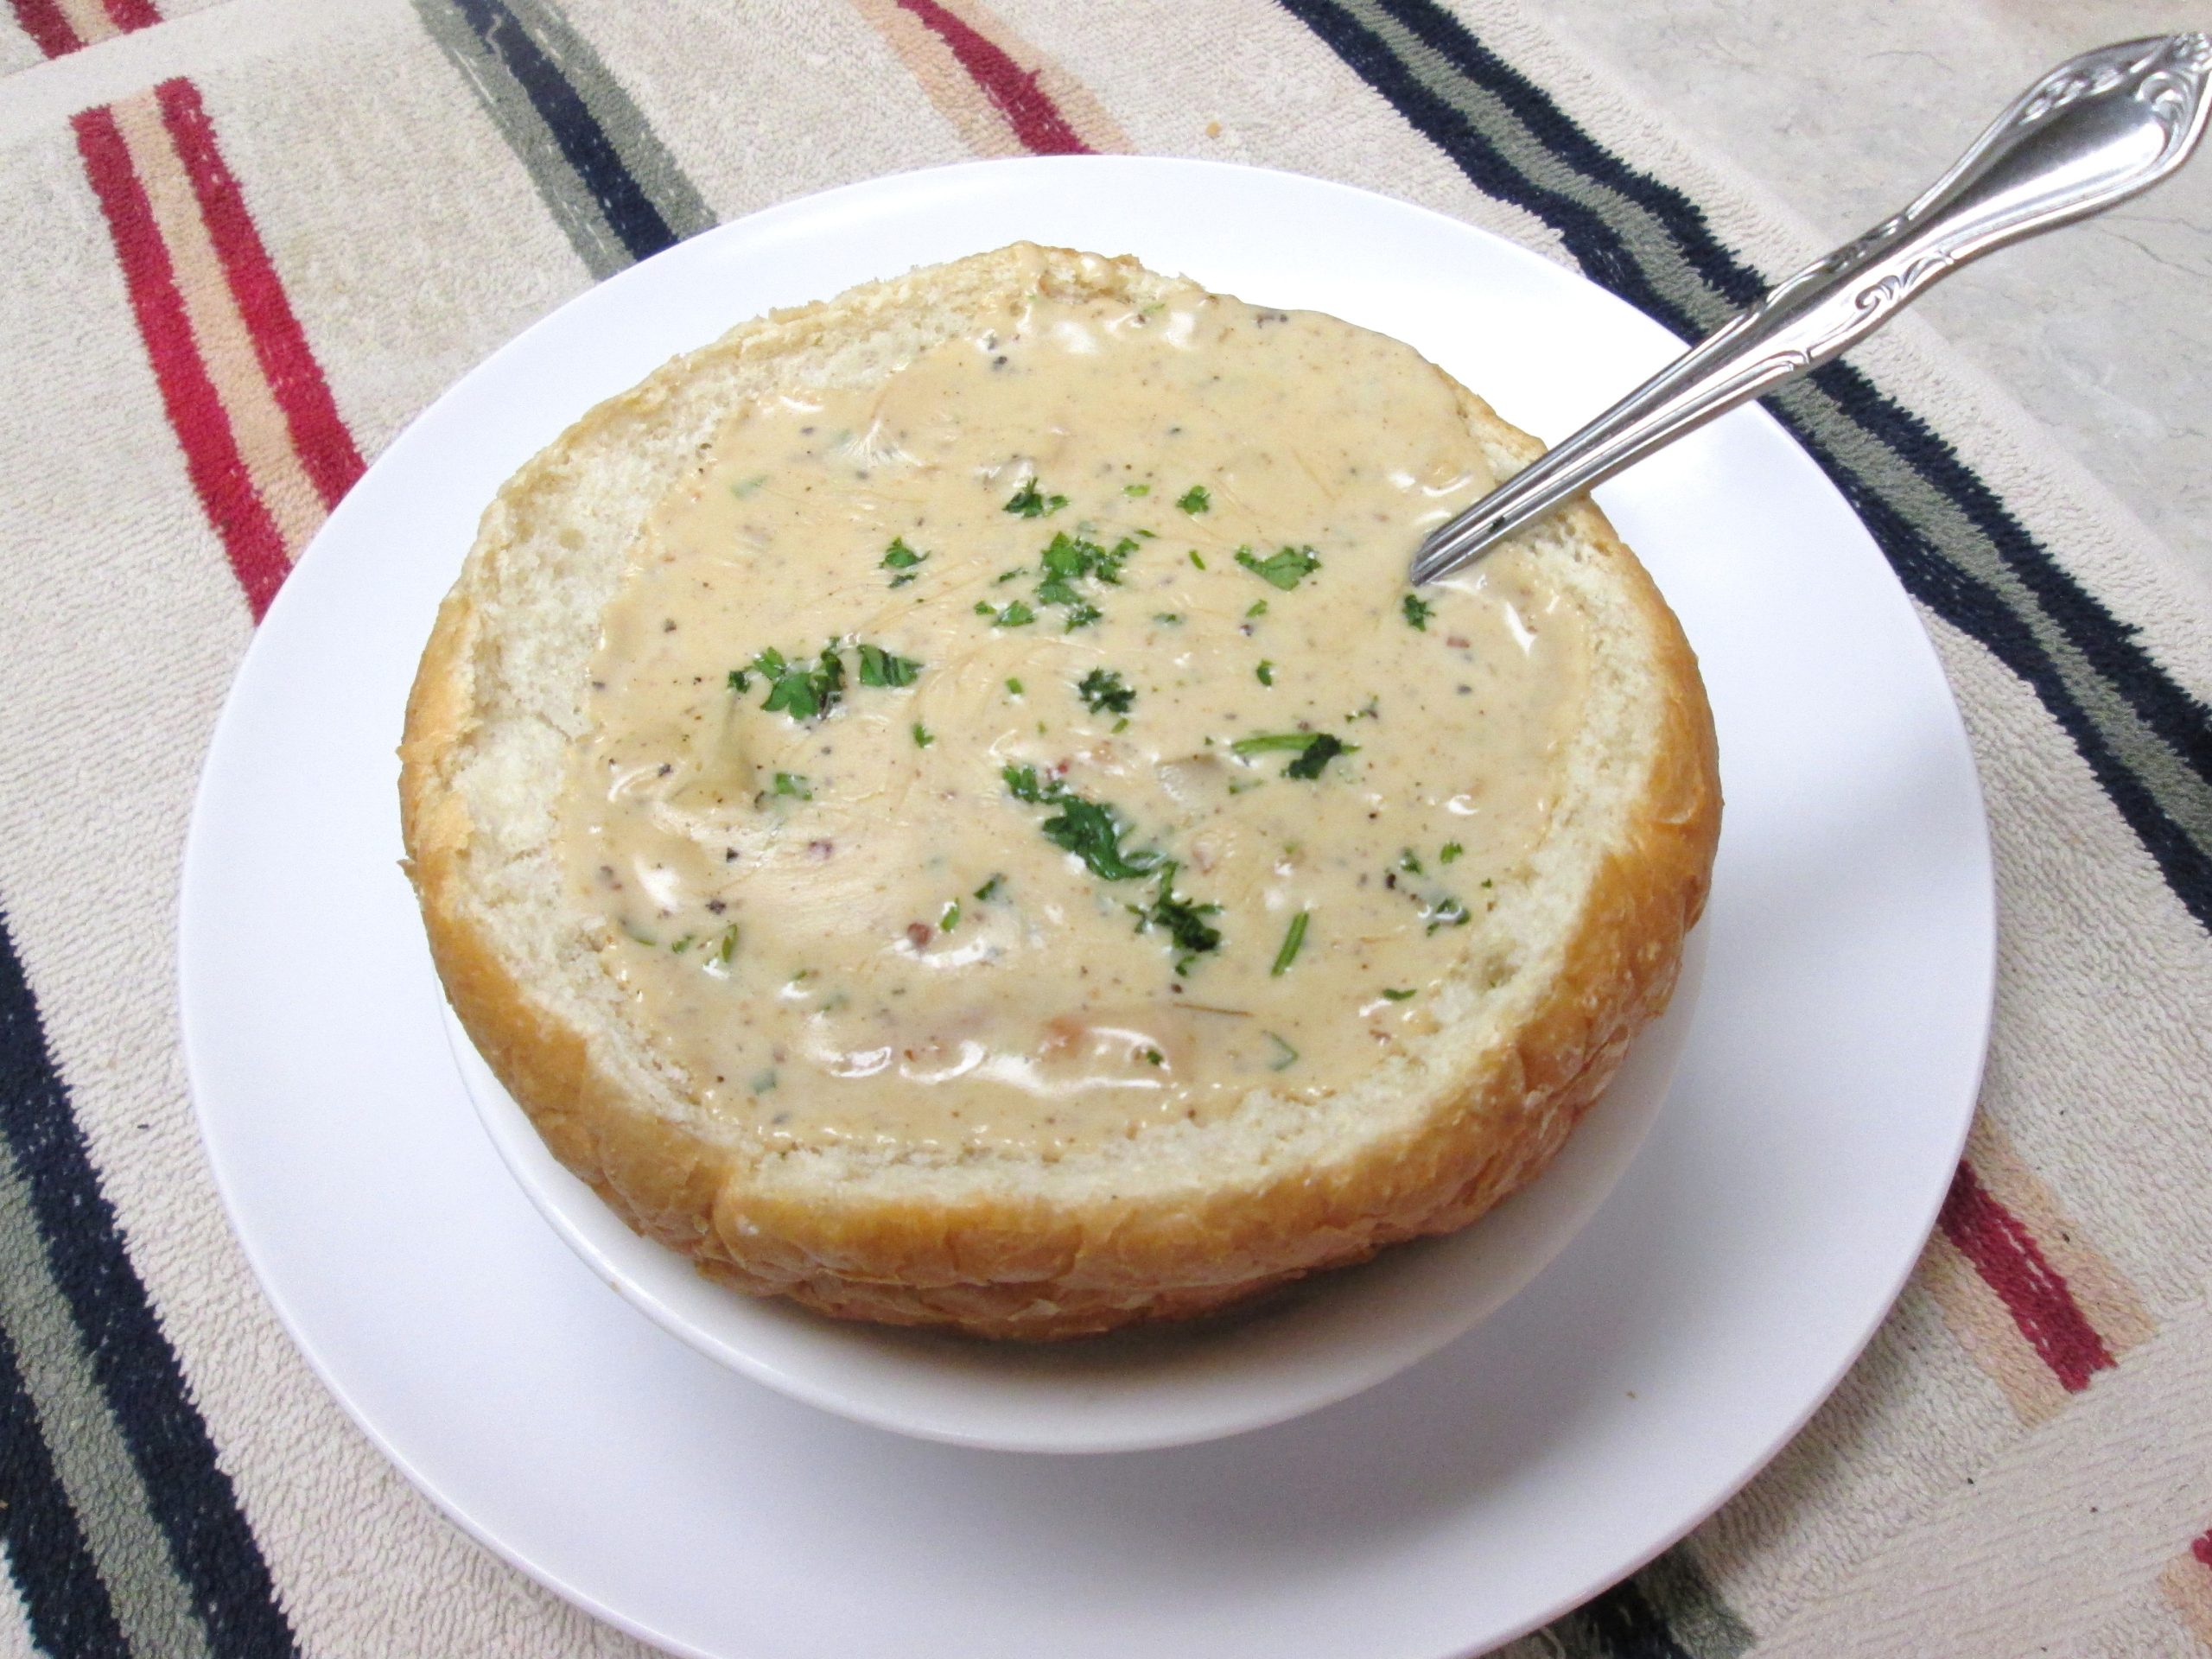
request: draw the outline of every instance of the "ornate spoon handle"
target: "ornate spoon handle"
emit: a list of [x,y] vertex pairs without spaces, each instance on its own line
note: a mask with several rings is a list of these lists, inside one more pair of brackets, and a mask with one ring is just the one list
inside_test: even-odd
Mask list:
[[1471,562],[1494,542],[1710,419],[1840,355],[1946,274],[1993,249],[2103,211],[2159,182],[2187,160],[2206,128],[2211,47],[2202,33],[2143,39],[2094,50],[2054,68],[2014,101],[1943,176],[1904,211],[1797,273],[1571,437],[1428,536],[1412,564],[1414,583],[1431,582]]

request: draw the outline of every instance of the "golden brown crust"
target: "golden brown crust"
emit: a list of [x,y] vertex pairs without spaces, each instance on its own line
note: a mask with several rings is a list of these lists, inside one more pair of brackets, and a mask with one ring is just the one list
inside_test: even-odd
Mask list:
[[[657,1115],[607,1073],[586,1036],[536,1001],[470,915],[465,876],[474,829],[449,771],[473,718],[477,613],[467,576],[444,604],[410,700],[400,780],[404,839],[437,969],[461,1022],[556,1155],[639,1232],[692,1256],[702,1272],[750,1293],[782,1294],[839,1318],[951,1325],[981,1336],[1050,1339],[1205,1313],[1306,1274],[1365,1259],[1389,1243],[1462,1227],[1541,1173],[1612,1077],[1633,1035],[1668,1002],[1687,932],[1702,910],[1718,837],[1720,801],[1713,723],[1688,643],[1649,579],[1593,505],[1569,508],[1580,535],[1614,561],[1656,648],[1662,732],[1647,787],[1599,874],[1548,993],[1494,1061],[1407,1134],[1328,1167],[1289,1166],[1264,1184],[1173,1196],[1110,1197],[1077,1203],[984,1195],[954,1203],[899,1198],[863,1188],[825,1204],[819,1185],[799,1185]],[[1470,396],[1469,413],[1515,446],[1535,447]]]

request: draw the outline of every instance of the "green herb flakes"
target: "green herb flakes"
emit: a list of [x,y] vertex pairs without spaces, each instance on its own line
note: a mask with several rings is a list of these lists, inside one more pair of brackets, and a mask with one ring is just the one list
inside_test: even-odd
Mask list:
[[1249,546],[1239,548],[1234,556],[1236,563],[1283,592],[1295,589],[1306,576],[1320,568],[1321,562],[1312,547],[1285,547],[1265,559],[1258,558]]
[[913,723],[911,729],[912,738],[916,748],[926,748],[935,741],[934,734],[930,732],[923,723],[918,721]]
[[1274,684],[1274,664],[1270,659],[1262,659],[1256,666],[1255,671],[1256,679],[1264,686],[1272,688]]
[[1302,909],[1290,922],[1270,970],[1271,976],[1281,976],[1291,968],[1303,946],[1310,920],[1311,912]]
[[1175,505],[1187,514],[1197,515],[1207,512],[1211,506],[1210,493],[1203,485],[1192,485]]
[[[996,627],[1011,627],[1028,625],[1035,621],[1035,612],[1027,604],[1018,600],[1010,602],[995,614],[992,626]],[[979,606],[979,613],[991,615],[989,606]]]
[[1402,597],[1402,607],[1404,618],[1408,624],[1417,631],[1426,632],[1428,621],[1433,613],[1433,607],[1414,593],[1408,593]]
[[1275,1058],[1269,1062],[1269,1070],[1281,1072],[1296,1063],[1300,1057],[1298,1051],[1277,1033],[1271,1031],[1264,1033],[1274,1048]]
[[880,566],[896,572],[888,586],[895,588],[914,581],[918,574],[916,568],[929,558],[929,554],[914,550],[900,538],[894,537],[880,562]]
[[809,782],[803,775],[780,771],[774,774],[773,792],[776,796],[804,800],[812,800]]
[[1448,865],[1464,855],[1464,849],[1461,844],[1455,842],[1446,843],[1441,849],[1439,855],[1439,862],[1443,865]]
[[842,699],[845,680],[843,664],[834,641],[823,648],[811,666],[790,662],[772,648],[755,657],[753,666],[770,683],[769,694],[762,706],[764,712],[783,712],[797,722],[823,715]]
[[1284,776],[1308,780],[1318,779],[1329,760],[1340,754],[1357,753],[1357,746],[1346,744],[1332,734],[1294,732],[1256,734],[1234,741],[1230,747],[1240,758],[1275,752],[1295,753],[1297,757],[1286,769]]
[[1424,913],[1427,934],[1433,935],[1444,927],[1465,925],[1471,920],[1470,914],[1463,904],[1455,898],[1445,895],[1432,901]]
[[1003,511],[1008,513],[1032,518],[1046,516],[1064,508],[1068,503],[1065,495],[1054,494],[1048,496],[1039,491],[1036,479],[1032,477],[1004,505]]
[[1091,712],[1110,711],[1117,715],[1125,715],[1133,704],[1136,694],[1115,670],[1093,669],[1077,686],[1077,692]]
[[1386,999],[1392,1001],[1402,1001],[1412,999],[1418,994],[1415,989],[1408,988],[1402,989],[1385,988],[1381,990],[1381,995]]
[[1205,562],[1196,549],[1189,550],[1188,556],[1191,563],[1198,570],[1204,571],[1207,569]]
[[995,898],[1001,890],[1005,879],[1002,874],[995,874],[983,884],[974,891],[972,897],[979,901],[988,902]]
[[1001,773],[1009,791],[1024,803],[1057,809],[1039,827],[1049,840],[1080,859],[1096,874],[1106,880],[1134,880],[1152,874],[1161,862],[1159,853],[1141,849],[1124,849],[1121,842],[1128,830],[1110,807],[1086,799],[1054,778],[1040,781],[1033,766],[1008,765]]
[[1132,498],[1141,498],[1149,495],[1151,486],[1144,482],[1125,486],[1123,491],[1124,495]]
[[957,899],[947,903],[941,913],[938,926],[941,931],[950,933],[957,928],[961,918],[961,907]]
[[877,645],[863,643],[857,645],[859,658],[858,680],[865,687],[902,688],[912,684],[923,665],[918,661],[898,656]]

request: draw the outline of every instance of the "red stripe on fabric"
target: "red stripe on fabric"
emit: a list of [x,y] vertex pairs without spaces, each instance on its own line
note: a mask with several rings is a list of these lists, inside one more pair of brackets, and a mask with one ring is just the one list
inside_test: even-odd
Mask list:
[[111,19],[119,29],[128,32],[157,24],[163,20],[149,0],[104,0],[104,8]]
[[293,444],[326,509],[332,508],[360,475],[364,465],[237,184],[218,149],[214,130],[195,86],[184,79],[162,82],[155,90],[164,123],[187,170],[207,226],[251,339],[257,359],[285,419]]
[[1022,69],[1002,48],[933,0],[897,0],[898,3],[938,35],[1012,126],[1018,140],[1031,152],[1041,155],[1094,153],[1066,120],[1034,73]]
[[198,351],[169,255],[112,111],[101,106],[72,118],[87,175],[105,212],[135,315],[173,429],[183,450],[188,474],[218,534],[257,621],[261,618],[290,568],[282,537],[246,471],[223,404]]
[[18,24],[36,46],[49,58],[60,56],[81,48],[86,44],[54,0],[11,0]]
[[2190,1554],[2202,1564],[2212,1568],[2212,1531],[2209,1531],[2193,1541],[2190,1546]]
[[2050,1267],[2028,1230],[1983,1186],[1970,1164],[1962,1160],[1939,1216],[1939,1226],[2000,1298],[2024,1337],[2069,1393],[2085,1389],[2095,1371],[2113,1367],[2114,1358],[2075,1302],[2063,1277]]

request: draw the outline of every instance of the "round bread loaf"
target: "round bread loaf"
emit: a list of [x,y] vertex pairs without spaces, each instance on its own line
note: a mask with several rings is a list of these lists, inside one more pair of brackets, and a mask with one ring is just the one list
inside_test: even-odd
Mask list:
[[[991,1338],[1060,1338],[1205,1313],[1401,1241],[1461,1228],[1538,1174],[1607,1084],[1636,1031],[1665,1006],[1707,889],[1721,810],[1711,718],[1691,651],[1647,575],[1593,506],[1580,502],[1514,538],[1512,555],[1571,619],[1582,645],[1573,728],[1552,747],[1539,834],[1468,903],[1429,896],[1417,912],[1440,966],[1423,994],[1385,987],[1357,1071],[1310,1089],[1271,1077],[1209,1095],[1210,1109],[1072,1141],[882,1134],[806,1138],[669,1045],[626,968],[612,912],[582,898],[562,852],[575,756],[594,737],[594,656],[661,505],[698,484],[733,419],[834,390],[880,388],[944,342],[984,338],[1036,303],[1104,306],[1133,322],[1205,301],[1195,287],[1120,260],[1021,245],[930,269],[746,324],[588,413],[499,491],[427,646],[407,711],[400,787],[405,845],[436,966],[459,1019],[556,1154],[633,1227],[744,1292],[783,1294],[836,1317],[951,1326]],[[1179,865],[1160,852],[1128,854],[1156,885],[1154,909],[1121,902],[1118,842],[1086,871],[1065,833],[1066,881],[1100,889],[1097,912],[1179,925],[1162,1003],[1205,988],[1208,907],[1178,898]],[[1075,799],[1068,766],[1005,770],[1014,800],[950,791],[913,835],[937,842],[1036,835],[1034,804]],[[1541,447],[1426,365],[1494,478],[1523,466]],[[1281,564],[1236,549],[1239,616],[1284,615],[1304,570],[1332,556],[1327,544]],[[1236,744],[1236,756],[1289,746],[1306,768],[1253,774],[1304,811],[1359,746],[1313,750],[1278,734]],[[1387,612],[1407,652],[1465,646],[1432,636],[1422,601],[1389,588],[1313,601]],[[1290,936],[1258,944],[1253,984],[1288,983],[1308,923],[1300,909]],[[1407,848],[1401,867],[1357,878],[1362,898],[1435,879],[1439,853]],[[849,715],[785,704],[741,708],[745,721],[831,734]],[[1032,651],[1077,649],[1085,613],[1070,605],[1027,629]],[[1007,524],[1058,511],[1034,466],[1015,470]],[[895,696],[920,666],[886,654],[861,673],[870,696]],[[858,561],[874,589],[914,580],[877,542]],[[753,684],[756,641],[731,646],[730,696]],[[1297,666],[1285,649],[1237,675],[1271,687]],[[759,811],[791,810],[807,786],[779,772]],[[990,609],[1007,591],[984,590],[979,630],[1038,619]],[[755,947],[733,924],[719,952],[742,965]],[[914,924],[901,963],[931,947],[933,928]],[[741,904],[749,867],[731,847],[731,896]],[[737,980],[731,1009],[779,990]],[[914,747],[950,743],[915,719]]]

